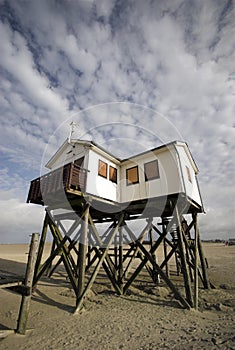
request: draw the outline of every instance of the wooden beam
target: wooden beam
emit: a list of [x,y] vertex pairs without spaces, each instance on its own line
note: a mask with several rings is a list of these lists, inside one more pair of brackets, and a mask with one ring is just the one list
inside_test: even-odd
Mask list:
[[101,249],[103,250],[102,255],[92,274],[90,279],[87,284],[84,290],[77,300],[77,303],[76,308],[74,312],[75,313],[80,310],[80,309],[82,306],[83,300],[88,291],[92,286],[99,271],[101,267],[108,252],[110,246],[121,224],[122,224],[124,215],[122,213],[119,220],[119,221],[116,227],[112,230],[107,238],[106,244],[106,248]]
[[34,288],[36,287],[35,282],[36,284],[36,276],[38,275],[40,266],[41,264],[42,257],[45,244],[47,232],[48,227],[49,219],[48,213],[46,212],[44,220],[43,227],[40,240],[37,257],[36,263],[35,265],[34,280],[33,284]]
[[88,227],[89,209],[90,205],[87,205],[84,211],[84,220],[82,226],[82,230],[80,238],[81,240],[79,243],[79,248],[78,253],[79,251],[78,260],[78,283],[77,300],[77,304],[78,306],[78,301],[81,297],[84,290],[85,280],[86,259],[87,249],[87,243]]
[[[152,255],[152,251],[151,253],[147,251],[147,249],[141,243],[137,241],[136,243],[139,247],[140,249],[143,253],[145,257],[143,261],[146,264],[147,261],[149,260],[155,268],[159,274],[173,292],[177,300],[178,299],[182,304],[182,305],[188,309],[190,309],[190,305],[189,304],[183,297],[171,281],[168,277],[162,270],[158,264],[157,264]],[[166,233],[167,232],[163,233],[166,234]]]
[[203,250],[202,243],[201,244],[199,229],[197,234],[198,236],[198,243],[197,241],[198,246],[198,250],[201,264],[203,279],[204,288],[206,289],[210,289],[211,287],[211,286],[208,275],[206,262]]
[[[133,239],[133,234],[132,232],[126,224],[124,228],[129,235],[131,239],[134,244],[132,248],[132,251],[134,251],[130,260],[124,272],[124,277],[125,275],[126,279],[133,265],[135,259],[139,251],[139,247],[134,243],[138,240],[141,244],[152,226],[152,220],[149,220],[146,225],[137,239]],[[129,250],[128,253],[129,254],[130,254]]]
[[118,281],[120,289],[123,295],[123,228],[124,227],[120,226],[119,231],[119,238],[118,257],[119,258],[118,265]]
[[192,305],[193,307],[192,293],[190,281],[189,272],[187,263],[186,258],[186,253],[184,244],[183,239],[182,229],[180,216],[179,213],[177,205],[176,207],[176,214],[178,222],[178,244],[180,257],[181,261],[182,271],[184,277],[184,281],[186,296],[187,300],[191,307]]
[[75,293],[77,292],[77,279],[75,278],[76,270],[76,266],[72,256],[71,255],[65,243],[67,239],[66,235],[64,238],[63,238],[58,228],[51,219],[49,225],[51,231],[55,239],[56,244],[61,247],[60,252],[61,250],[61,256],[63,260],[64,265],[73,288]]
[[[140,272],[146,264],[148,260],[149,260],[147,256],[145,256],[139,265],[129,279],[126,283],[123,290],[124,294],[125,294],[130,286],[139,274]],[[153,246],[150,250],[150,254],[153,254],[159,246],[163,240],[165,236],[163,235],[165,234],[161,234],[157,241],[155,242]],[[126,230],[126,228],[128,226],[124,226]],[[160,232],[159,229],[158,232]]]
[[193,215],[194,223],[195,238],[194,249],[194,307],[197,311],[198,309],[198,225],[197,214],[195,214]]
[[50,265],[51,267],[52,262],[57,255],[58,255],[62,248],[62,247],[65,243],[67,239],[67,237],[65,236],[62,241],[58,243],[55,237],[55,242],[57,245],[57,246],[50,255],[47,259],[40,267],[37,273],[38,274],[34,276],[34,283],[35,285],[46,270],[47,270]]

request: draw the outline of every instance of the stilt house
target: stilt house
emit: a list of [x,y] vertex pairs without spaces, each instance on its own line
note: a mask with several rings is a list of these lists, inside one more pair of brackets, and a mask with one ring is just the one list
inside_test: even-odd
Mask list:
[[[198,307],[198,277],[199,275],[205,288],[210,289],[210,284],[198,229],[197,214],[204,211],[197,179],[198,170],[186,143],[175,141],[133,156],[127,159],[119,159],[92,141],[67,139],[46,165],[50,172],[32,181],[30,187],[27,202],[39,204],[47,206],[42,232],[34,279],[34,285],[46,270],[52,275],[58,265],[63,262],[76,296],[76,311],[82,307],[84,298],[94,282],[102,266],[118,295],[125,294],[145,266],[155,284],[161,277],[184,307]],[[182,271],[185,288],[185,298],[178,290],[170,278],[169,262],[174,253],[178,275]],[[48,227],[53,235],[53,241],[50,257],[41,265],[42,255]],[[139,233],[128,225],[130,220],[137,220],[146,221],[144,229]],[[163,242],[164,254],[163,261],[158,264],[155,255]],[[93,264],[96,265],[86,285],[85,278]],[[192,220],[188,226],[184,219],[184,214],[191,214]],[[53,268],[52,261],[58,254],[62,254]],[[162,220],[156,226],[152,219],[157,217]],[[64,223],[70,219],[72,223],[68,229]],[[135,258],[140,260],[137,268],[133,265]],[[77,264],[73,258],[71,251],[77,256]],[[189,233],[194,228],[194,237]],[[191,286],[192,280],[194,284],[193,292]],[[100,231],[100,225],[105,229]],[[199,257],[201,270],[198,263]]]
[[27,202],[45,205],[61,200],[59,194],[65,191],[67,198],[73,202],[79,197],[89,196],[95,203],[101,202],[106,204],[105,211],[107,206],[114,207],[117,212],[124,208],[129,208],[129,214],[135,214],[148,203],[153,209],[165,210],[170,204],[178,199],[179,195],[186,199],[190,207],[199,212],[203,212],[203,206],[197,179],[198,169],[186,143],[175,141],[133,156],[127,159],[119,159],[94,142],[82,140],[71,140],[67,139],[52,157],[46,165],[51,172],[32,181],[29,192]]

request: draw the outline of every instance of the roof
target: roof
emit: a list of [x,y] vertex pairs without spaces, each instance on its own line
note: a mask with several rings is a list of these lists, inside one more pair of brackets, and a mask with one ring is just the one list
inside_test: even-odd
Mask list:
[[93,141],[88,140],[84,140],[72,139],[69,143],[69,139],[67,138],[64,142],[59,148],[56,152],[49,160],[44,167],[51,168],[51,167],[57,158],[58,159],[60,155],[62,155],[67,146],[70,144],[72,145],[79,144],[92,148],[95,148],[100,151],[111,159],[118,163],[121,161],[120,159],[112,154],[101,146],[97,144]]
[[114,155],[93,141],[88,140],[84,140],[72,139],[69,143],[69,141],[70,140],[66,139],[56,152],[50,159],[45,166],[48,168],[52,168],[51,167],[57,158],[58,159],[60,155],[62,155],[68,144],[74,145],[76,144],[80,144],[91,148],[95,148],[98,152],[106,156],[111,160],[118,164],[141,156],[146,154],[150,152],[154,152],[163,150],[172,147],[176,148],[176,146],[183,146],[196,172],[197,173],[198,173],[198,169],[194,160],[187,144],[187,143],[180,141],[173,141],[169,143],[165,144],[159,146],[145,151],[134,155],[128,158],[122,159],[119,158]]

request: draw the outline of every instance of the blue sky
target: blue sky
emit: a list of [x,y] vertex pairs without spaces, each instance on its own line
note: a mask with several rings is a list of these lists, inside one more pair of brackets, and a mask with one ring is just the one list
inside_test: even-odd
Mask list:
[[176,139],[186,141],[200,170],[199,179],[206,215],[200,215],[201,236],[206,239],[213,238],[226,238],[234,236],[234,183],[235,83],[235,13],[233,1],[162,1],[66,0],[30,0],[6,1],[0,0],[0,114],[1,118],[0,157],[0,208],[1,212],[0,243],[17,242],[28,242],[30,232],[40,231],[44,213],[43,208],[25,203],[30,180],[40,175],[47,160],[66,138],[69,132],[69,123],[73,120],[79,124],[73,136],[92,139],[122,158]]

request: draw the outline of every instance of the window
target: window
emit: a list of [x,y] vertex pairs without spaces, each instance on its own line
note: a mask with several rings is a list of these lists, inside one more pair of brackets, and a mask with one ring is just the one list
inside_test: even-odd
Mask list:
[[135,184],[139,182],[138,170],[138,166],[136,166],[131,168],[130,168],[126,170],[126,175],[127,185]]
[[98,175],[103,176],[101,177],[107,178],[107,163],[106,163],[101,160],[99,160],[98,171]]
[[109,168],[109,180],[115,183],[117,183],[117,169],[111,166]]
[[146,181],[148,181],[159,178],[160,177],[159,173],[158,160],[154,160],[144,164],[145,180]]
[[192,180],[190,170],[188,166],[186,166],[187,176],[188,176],[188,180],[192,183]]

